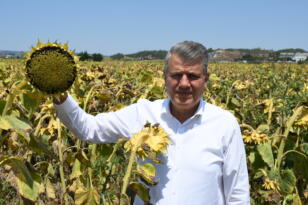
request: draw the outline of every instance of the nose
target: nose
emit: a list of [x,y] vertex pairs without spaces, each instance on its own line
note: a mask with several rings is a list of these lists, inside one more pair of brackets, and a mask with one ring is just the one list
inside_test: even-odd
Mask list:
[[189,87],[190,83],[190,82],[187,75],[185,74],[183,74],[181,79],[180,80],[179,85],[181,88],[185,88]]

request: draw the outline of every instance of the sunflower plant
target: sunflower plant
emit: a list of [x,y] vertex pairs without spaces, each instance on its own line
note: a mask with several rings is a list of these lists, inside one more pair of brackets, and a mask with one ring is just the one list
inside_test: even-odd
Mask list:
[[[124,148],[126,152],[130,152],[129,162],[127,168],[125,175],[123,179],[123,185],[122,187],[120,204],[122,205],[126,204],[127,197],[126,192],[130,179],[132,171],[133,165],[135,163],[137,164],[136,168],[136,172],[141,179],[149,185],[154,185],[158,183],[155,179],[156,171],[154,165],[151,163],[147,163],[142,165],[137,163],[139,158],[143,160],[146,158],[151,159],[155,163],[160,163],[157,157],[159,154],[166,153],[168,144],[170,144],[169,134],[165,132],[163,128],[160,128],[158,123],[151,125],[150,123],[146,123],[143,129],[132,136],[132,138],[125,143]],[[129,186],[130,190],[134,191],[143,201],[148,202],[150,201],[148,190],[144,185],[138,182],[132,182]]]

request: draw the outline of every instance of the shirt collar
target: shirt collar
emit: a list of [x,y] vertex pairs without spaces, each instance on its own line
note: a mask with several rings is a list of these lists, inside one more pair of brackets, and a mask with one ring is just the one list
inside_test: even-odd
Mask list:
[[[204,112],[206,102],[201,98],[200,101],[199,105],[194,115],[193,114],[193,118],[195,116],[202,116]],[[163,114],[167,114],[171,115],[170,108],[169,103],[170,105],[170,98],[166,98],[168,99],[165,99],[162,105],[162,108],[161,113]]]
[[199,105],[194,115],[195,116],[202,116],[204,114],[205,102],[201,97]]
[[170,103],[170,98],[168,98],[163,101],[161,113],[164,114],[169,114],[167,113],[171,114],[169,105]]

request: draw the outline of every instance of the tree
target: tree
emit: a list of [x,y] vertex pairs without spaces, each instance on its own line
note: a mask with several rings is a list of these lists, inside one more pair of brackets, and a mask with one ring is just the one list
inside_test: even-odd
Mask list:
[[305,53],[306,51],[304,49],[298,48],[293,49],[295,48],[289,48],[285,49],[282,49],[275,52],[282,53]]
[[124,58],[124,54],[120,53],[118,53],[109,57],[112,59],[115,60],[120,60]]
[[167,51],[163,50],[144,50],[146,51],[142,51],[135,53],[126,55],[126,56],[131,57],[137,59],[145,60],[158,59],[164,59],[167,53]]
[[249,62],[254,61],[255,61],[255,57],[251,56],[253,55],[247,54],[242,56],[242,60],[245,60]]
[[209,48],[207,49],[208,53],[214,52],[213,48]]
[[102,54],[98,53],[94,53],[93,55],[92,53],[92,57],[93,61],[102,61],[103,59],[103,58]]
[[79,58],[80,56],[79,60],[82,61],[83,61],[91,59],[91,56],[86,52],[88,51],[84,51],[79,53],[78,54]]

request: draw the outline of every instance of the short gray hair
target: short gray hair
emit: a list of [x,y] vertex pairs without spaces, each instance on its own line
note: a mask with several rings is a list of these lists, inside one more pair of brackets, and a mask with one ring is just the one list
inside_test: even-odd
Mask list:
[[171,47],[171,48],[168,52],[165,58],[164,65],[164,75],[166,76],[169,66],[169,59],[173,53],[177,55],[185,61],[190,61],[195,60],[199,58],[201,58],[203,64],[204,74],[207,74],[208,60],[208,50],[202,44],[192,41],[184,41],[179,43],[178,43]]

